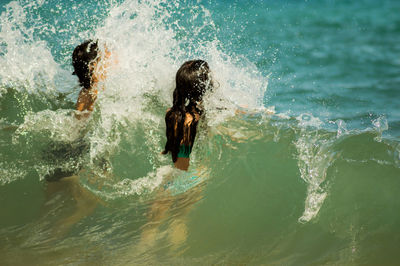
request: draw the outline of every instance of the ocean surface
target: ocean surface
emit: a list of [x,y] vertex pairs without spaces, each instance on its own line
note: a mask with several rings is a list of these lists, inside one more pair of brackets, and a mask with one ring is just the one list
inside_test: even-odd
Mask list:
[[[376,0],[176,1],[103,0],[97,1],[65,0],[1,0],[0,13],[0,265],[399,265],[400,238],[400,0]],[[184,60],[199,58],[208,61],[217,87],[205,98],[205,115],[199,126],[188,173],[172,168],[171,158],[160,154],[166,142],[164,116],[171,104],[175,73]],[[108,73],[89,120],[75,120],[74,110],[80,88],[76,76],[72,75],[71,55],[75,46],[90,38],[97,39],[118,58]],[[45,180],[66,173],[70,176],[57,181],[49,182]]]

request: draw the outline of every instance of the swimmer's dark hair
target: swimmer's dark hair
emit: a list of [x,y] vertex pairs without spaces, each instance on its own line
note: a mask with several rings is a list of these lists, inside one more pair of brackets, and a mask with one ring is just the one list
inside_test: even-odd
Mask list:
[[[213,85],[208,64],[202,60],[192,60],[184,63],[177,72],[176,77],[176,87],[173,93],[173,107],[167,112],[165,117],[167,142],[164,149],[163,154],[171,152],[173,162],[176,162],[182,140],[183,140],[183,145],[189,146],[193,146],[195,138],[198,121],[196,120],[195,111],[201,116],[202,112],[199,103],[207,90],[212,89]],[[184,122],[187,113],[191,115],[194,120],[188,128],[184,128]]]
[[72,55],[72,63],[74,70],[73,75],[77,75],[81,86],[86,89],[90,89],[92,81],[93,68],[91,69],[90,65],[98,56],[98,41],[87,40],[75,48]]

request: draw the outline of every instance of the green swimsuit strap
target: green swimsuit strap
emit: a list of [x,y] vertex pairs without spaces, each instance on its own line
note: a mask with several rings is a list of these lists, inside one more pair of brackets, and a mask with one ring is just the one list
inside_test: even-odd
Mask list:
[[192,146],[190,145],[186,146],[188,145],[180,145],[179,150],[177,157],[180,158],[189,158],[190,154],[192,150]]

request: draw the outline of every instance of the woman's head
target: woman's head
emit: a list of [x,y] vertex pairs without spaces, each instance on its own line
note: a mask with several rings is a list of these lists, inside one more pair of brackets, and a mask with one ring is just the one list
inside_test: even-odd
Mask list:
[[201,101],[203,96],[206,91],[212,88],[212,81],[209,68],[208,63],[202,60],[191,60],[186,62],[181,66],[177,72],[176,77],[176,88],[174,92],[174,105],[184,105],[188,101],[193,104]]
[[99,56],[98,41],[88,40],[77,46],[74,50],[72,56],[72,62],[74,69],[73,74],[78,76],[79,81],[82,86],[87,89],[91,88],[92,83],[93,69],[93,64]]

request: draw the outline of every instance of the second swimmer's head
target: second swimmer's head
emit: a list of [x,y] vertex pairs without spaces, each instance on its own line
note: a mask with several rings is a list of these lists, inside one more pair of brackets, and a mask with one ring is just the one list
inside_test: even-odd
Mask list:
[[99,52],[97,39],[96,41],[91,40],[87,40],[75,48],[72,55],[72,64],[74,68],[73,74],[78,76],[79,81],[81,86],[87,89],[91,88],[92,83],[93,69],[92,65],[98,57]]

